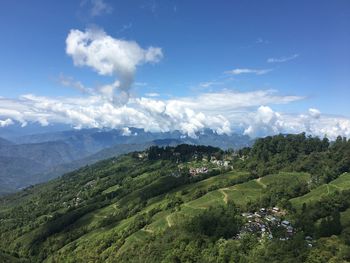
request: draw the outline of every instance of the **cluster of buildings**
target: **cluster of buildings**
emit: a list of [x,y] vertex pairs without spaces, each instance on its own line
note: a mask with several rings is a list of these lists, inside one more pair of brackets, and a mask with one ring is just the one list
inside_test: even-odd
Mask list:
[[[210,161],[210,163],[211,163],[218,166],[225,167],[229,167],[230,163],[230,162],[226,157],[228,156],[223,157],[220,159],[219,159],[213,155],[209,157]],[[203,157],[203,161],[208,161],[208,159],[206,158],[204,159]]]
[[73,207],[77,207],[84,202],[83,196],[84,190],[87,190],[93,187],[97,184],[97,182],[96,180],[93,180],[89,181],[77,192],[75,197],[73,197],[70,201],[66,202],[67,201],[63,202],[63,206],[67,208]]
[[241,215],[245,218],[246,222],[240,231],[235,238],[240,239],[244,234],[248,233],[252,233],[257,235],[260,237],[267,237],[271,239],[274,238],[274,233],[278,233],[279,240],[286,240],[295,234],[295,230],[290,222],[286,220],[282,220],[282,217],[286,214],[277,207],[270,208],[272,209],[260,208],[258,212],[250,213],[244,213]]
[[[214,156],[209,156],[210,160],[209,162],[214,165],[218,167],[230,168],[230,162],[227,160],[219,160]],[[203,166],[203,167],[196,168],[192,167],[189,168],[189,172],[191,176],[195,176],[201,174],[205,174],[209,172],[209,171],[208,167]],[[204,162],[208,162],[208,157],[203,157],[202,161]],[[195,154],[194,156],[195,160],[197,156]]]
[[216,165],[219,166],[225,167],[229,167],[229,161],[221,160],[211,159],[210,161],[211,163]]
[[83,199],[79,197],[76,197],[74,198],[68,202],[63,202],[63,206],[69,208],[73,206],[74,207],[80,206],[78,205],[83,202]]
[[208,168],[206,167],[200,167],[198,168],[191,168],[190,167],[189,172],[191,176],[195,176],[199,174],[204,174],[208,173]]

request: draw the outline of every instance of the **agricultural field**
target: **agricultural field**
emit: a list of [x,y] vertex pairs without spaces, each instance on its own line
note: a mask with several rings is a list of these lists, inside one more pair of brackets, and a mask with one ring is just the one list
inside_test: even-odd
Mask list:
[[336,191],[349,190],[350,188],[350,173],[345,173],[341,175],[336,179],[327,184],[322,185],[312,190],[308,193],[302,196],[294,198],[290,200],[293,206],[300,208],[304,202],[306,204],[310,203],[313,203],[317,201],[321,200],[322,197],[327,196],[331,193],[335,192]]

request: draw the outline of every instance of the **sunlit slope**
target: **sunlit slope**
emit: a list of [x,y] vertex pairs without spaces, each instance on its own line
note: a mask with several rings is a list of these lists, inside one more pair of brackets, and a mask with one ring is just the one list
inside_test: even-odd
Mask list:
[[324,196],[326,196],[336,191],[350,190],[350,173],[345,173],[341,175],[336,179],[327,184],[322,185],[312,190],[308,193],[302,196],[294,198],[290,200],[293,206],[300,208],[303,204],[304,203],[306,204],[318,201]]

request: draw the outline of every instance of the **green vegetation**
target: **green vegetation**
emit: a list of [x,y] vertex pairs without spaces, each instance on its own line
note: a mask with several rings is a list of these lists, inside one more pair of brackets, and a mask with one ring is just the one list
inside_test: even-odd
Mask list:
[[[163,148],[152,147],[146,152],[137,152],[106,160],[65,175],[48,183],[28,188],[20,192],[0,199],[0,260],[13,260],[33,262],[330,262],[345,262],[350,259],[350,172],[350,141],[340,138],[334,143],[301,134],[260,138],[253,147],[234,152],[211,147],[184,145]],[[240,239],[235,238],[245,220],[240,213],[255,211],[262,207],[279,206],[282,210],[282,218],[292,221],[297,233],[288,240],[261,238],[253,234],[246,234]],[[189,168],[203,168],[199,174],[190,175]],[[313,237],[312,247],[304,239],[308,235]]]
[[294,198],[290,200],[292,204],[296,207],[301,208],[304,203],[306,204],[313,203],[317,201],[319,201],[324,197],[329,195],[337,191],[350,190],[350,173],[344,173],[336,179],[327,184],[324,184],[314,189],[313,189],[308,193],[302,196]]

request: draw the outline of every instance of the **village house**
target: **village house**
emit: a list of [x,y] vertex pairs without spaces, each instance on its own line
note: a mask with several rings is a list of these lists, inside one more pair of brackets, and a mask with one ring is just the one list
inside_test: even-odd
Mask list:
[[287,227],[290,225],[290,222],[286,220],[283,220],[281,223],[282,226]]
[[280,211],[281,210],[277,207],[273,207],[272,210],[272,211],[276,213]]
[[148,154],[145,152],[140,152],[142,153],[138,153],[138,158],[140,159],[144,159],[148,157]]

